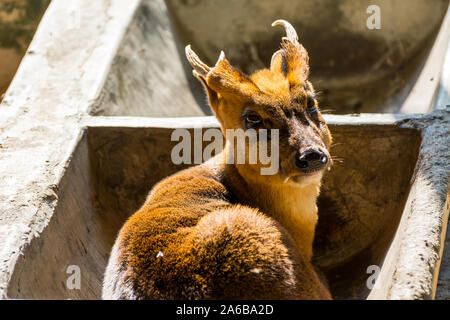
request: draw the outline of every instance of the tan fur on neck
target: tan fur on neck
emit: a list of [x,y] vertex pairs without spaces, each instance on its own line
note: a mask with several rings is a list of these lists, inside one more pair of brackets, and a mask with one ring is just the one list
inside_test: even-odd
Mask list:
[[261,209],[268,214],[272,216],[283,225],[294,239],[299,250],[306,259],[310,260],[312,256],[312,250],[315,228],[318,220],[316,200],[319,193],[320,182],[317,184],[311,184],[305,187],[288,186],[278,186],[252,185],[252,191]]
[[[295,241],[298,249],[307,260],[311,259],[313,253],[312,248],[314,237],[315,229],[318,219],[318,211],[316,203],[320,191],[321,179],[321,175],[310,179],[302,184],[279,181],[279,183],[267,183],[266,178],[262,177],[257,174],[249,174],[249,167],[245,165],[241,165],[230,171],[230,175],[240,176],[233,179],[229,179],[231,188],[237,193],[244,195],[250,205],[254,206],[275,219],[286,228]],[[229,149],[225,147],[224,152],[210,162],[212,168],[223,166]],[[241,183],[243,179],[246,183]]]

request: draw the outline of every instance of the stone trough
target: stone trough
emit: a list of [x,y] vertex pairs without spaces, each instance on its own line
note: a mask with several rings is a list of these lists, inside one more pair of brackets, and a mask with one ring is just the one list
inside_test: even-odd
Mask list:
[[[220,10],[220,2],[143,0],[123,1],[82,1],[66,3],[54,1],[50,4],[24,59],[0,107],[0,178],[0,293],[3,298],[48,299],[96,299],[100,297],[102,277],[113,241],[123,223],[143,202],[148,191],[157,181],[187,166],[173,164],[170,157],[172,147],[176,142],[169,139],[174,128],[203,129],[219,127],[204,104],[203,93],[191,76],[182,53],[185,44],[190,43],[211,62],[222,48],[230,59],[247,72],[270,61],[270,53],[277,49],[281,33],[269,27],[274,18],[283,17],[294,24],[311,56],[313,80],[323,93],[323,102],[339,114],[366,111],[371,113],[325,116],[337,144],[330,152],[345,159],[326,174],[319,203],[319,222],[314,247],[314,261],[327,275],[333,296],[340,299],[416,299],[449,298],[448,253],[444,254],[444,242],[449,210],[450,136],[449,64],[448,41],[450,26],[447,1],[437,1],[437,6],[427,6],[424,1],[411,1],[417,15],[413,20],[396,21],[389,13],[402,7],[399,1],[379,1],[382,11],[386,8],[385,30],[376,35],[365,29],[366,6],[344,1],[332,6],[333,1],[319,1],[316,10],[327,8],[326,22],[333,18],[338,28],[324,34],[303,12],[298,18],[282,5],[270,5],[268,1],[249,2],[247,10],[238,11],[238,1],[230,1],[228,11]],[[80,287],[69,284],[74,269],[81,275]],[[358,57],[349,55],[357,46],[365,47]],[[361,28],[354,20],[344,23],[351,17],[364,17]],[[366,46],[383,51],[369,56]],[[334,43],[327,53],[319,43]],[[243,12],[258,15],[259,19],[244,18]],[[296,1],[298,8],[309,1]],[[393,43],[403,48],[400,55]],[[370,281],[376,272],[377,282]],[[426,20],[426,27],[417,27]]]

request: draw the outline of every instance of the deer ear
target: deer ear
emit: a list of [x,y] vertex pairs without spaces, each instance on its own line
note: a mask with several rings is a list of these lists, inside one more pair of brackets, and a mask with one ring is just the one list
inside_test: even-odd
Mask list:
[[202,84],[207,94],[209,103],[214,112],[216,111],[216,108],[218,100],[218,96],[217,92],[210,88],[205,77],[199,73],[195,70],[193,70],[193,74]]
[[282,73],[286,76],[287,72],[286,68],[285,61],[283,54],[283,50],[277,50],[273,55],[271,59],[270,67],[271,71]]
[[212,69],[201,61],[188,45],[185,50],[187,58],[194,70],[193,71],[194,75],[199,79],[207,90],[211,105],[214,109],[213,103],[217,103],[217,99],[221,97],[228,97],[243,98],[252,96],[260,90],[257,87],[250,78],[240,71],[232,66],[225,57],[225,55],[222,51],[216,64]]
[[253,81],[241,71],[235,68],[225,59],[223,59],[216,64],[216,65],[207,76],[207,82],[210,87],[224,97],[249,98],[260,92],[259,89]]
[[287,36],[282,38],[282,48],[273,55],[271,63],[271,70],[277,70],[284,73],[291,86],[295,86],[297,84],[304,84],[304,82],[307,78],[309,74],[309,58],[306,50],[298,41],[298,37],[296,31],[290,23],[284,20],[276,20],[271,26],[281,25],[286,29]]

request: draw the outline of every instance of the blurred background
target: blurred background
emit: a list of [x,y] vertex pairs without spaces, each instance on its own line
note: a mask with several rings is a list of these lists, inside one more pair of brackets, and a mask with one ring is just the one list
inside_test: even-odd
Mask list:
[[0,102],[5,92],[17,69],[28,46],[32,39],[39,22],[47,7],[51,0],[1,0],[0,3]]

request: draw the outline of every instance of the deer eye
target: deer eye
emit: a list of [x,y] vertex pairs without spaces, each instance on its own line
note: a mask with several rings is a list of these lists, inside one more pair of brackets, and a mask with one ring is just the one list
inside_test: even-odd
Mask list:
[[245,115],[245,121],[248,127],[253,127],[262,123],[263,121],[263,119],[258,114],[254,112],[250,112]]
[[315,100],[312,96],[308,96],[307,101],[307,109],[308,107],[309,111],[312,111],[317,108],[315,107],[316,105]]

